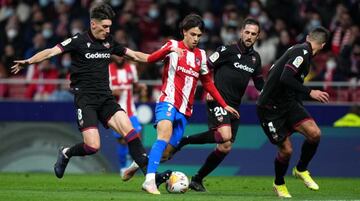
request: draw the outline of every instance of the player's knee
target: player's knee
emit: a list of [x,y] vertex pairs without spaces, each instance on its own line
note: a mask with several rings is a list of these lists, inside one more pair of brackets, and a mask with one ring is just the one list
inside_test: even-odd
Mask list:
[[286,147],[280,150],[280,152],[282,157],[287,159],[291,158],[291,156],[293,152],[293,151],[292,147]]
[[315,143],[319,142],[321,137],[321,131],[320,129],[316,127],[317,128],[311,128],[308,132],[307,140],[310,142]]
[[222,144],[219,144],[217,148],[219,151],[226,154],[230,152],[232,148],[232,143],[229,141]]
[[91,144],[93,145],[84,144],[84,149],[87,155],[91,155],[97,153],[100,148],[100,144]]

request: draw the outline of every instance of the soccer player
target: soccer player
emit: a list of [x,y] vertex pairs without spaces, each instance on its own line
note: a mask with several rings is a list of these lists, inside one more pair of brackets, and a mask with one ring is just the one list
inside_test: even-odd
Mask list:
[[318,27],[309,32],[304,43],[295,45],[287,50],[273,65],[269,71],[269,76],[265,84],[257,103],[257,113],[262,127],[270,142],[277,146],[278,152],[274,162],[275,168],[275,178],[273,186],[274,190],[279,197],[289,198],[291,196],[286,187],[284,177],[288,168],[290,159],[292,154],[292,145],[290,139],[290,135],[294,132],[298,132],[304,135],[306,138],[302,146],[300,159],[292,171],[293,175],[298,178],[302,179],[306,187],[312,190],[319,190],[319,187],[312,178],[308,170],[308,165],[315,154],[320,141],[321,132],[314,120],[304,107],[301,100],[302,96],[306,96],[326,104],[329,100],[328,93],[318,90],[313,90],[303,85],[304,79],[309,72],[311,59],[323,48],[329,36],[328,30],[322,27]]
[[[146,91],[147,87],[144,83],[138,83],[138,75],[136,65],[132,63],[126,62],[124,58],[116,55],[111,55],[113,62],[109,65],[110,83],[110,87],[114,96],[116,97],[118,103],[125,111],[129,117],[132,125],[137,133],[141,133],[142,127],[136,115],[136,109],[133,94],[134,90]],[[113,131],[113,135],[117,140],[117,152],[120,170],[120,173],[122,176],[124,171],[127,166],[128,151],[128,147],[124,138],[115,131]]]
[[184,39],[180,41],[171,40],[164,45],[163,48],[171,45],[183,49],[183,53],[179,56],[175,53],[171,53],[167,55],[164,62],[165,64],[163,76],[163,83],[161,93],[155,111],[155,123],[157,130],[157,139],[153,145],[149,154],[149,162],[148,164],[146,178],[142,186],[145,191],[152,194],[160,194],[155,183],[155,174],[164,152],[165,157],[176,148],[183,135],[184,129],[187,123],[187,119],[191,116],[196,86],[199,79],[200,79],[204,87],[224,109],[231,113],[237,118],[239,117],[238,112],[224,101],[212,82],[211,75],[206,63],[206,54],[204,50],[197,48],[201,36],[204,28],[204,24],[201,17],[191,13],[184,18],[180,25],[180,29]]
[[66,167],[71,157],[76,156],[83,156],[95,154],[100,149],[100,138],[97,125],[99,120],[106,127],[110,127],[123,136],[127,142],[130,154],[144,173],[146,172],[147,158],[146,152],[139,138],[139,134],[133,127],[125,111],[117,104],[109,86],[109,78],[108,67],[111,60],[110,56],[113,54],[126,57],[138,62],[154,62],[171,51],[177,51],[171,45],[158,51],[150,55],[135,51],[124,47],[115,41],[109,33],[113,18],[115,13],[109,5],[104,3],[96,4],[90,11],[90,29],[86,32],[71,37],[51,48],[44,50],[25,60],[15,60],[15,65],[11,67],[13,73],[17,73],[23,68],[31,64],[40,62],[44,60],[63,53],[70,52],[72,59],[72,65],[70,69],[71,89],[74,94],[74,100],[77,113],[77,121],[79,130],[82,132],[83,142],[76,144],[71,147],[61,147],[58,154],[58,159],[54,167],[55,174],[58,178],[62,178]]
[[[234,44],[219,47],[208,59],[209,67],[212,67],[214,71],[214,79],[215,85],[226,102],[234,108],[239,108],[242,97],[248,85],[250,78],[252,78],[256,88],[260,91],[264,85],[264,81],[262,77],[261,66],[261,60],[259,54],[252,47],[257,40],[260,32],[260,27],[259,22],[254,19],[246,18],[243,23],[240,32],[240,40]],[[231,150],[232,144],[235,140],[239,124],[239,119],[225,111],[223,107],[216,102],[208,94],[206,103],[207,105],[209,130],[201,133],[189,136],[183,137],[178,148],[188,144],[194,144],[217,143],[216,149],[210,153],[205,162],[199,170],[196,175],[192,177],[189,187],[196,191],[202,192],[207,191],[203,185],[203,178],[212,172],[224,159]]]

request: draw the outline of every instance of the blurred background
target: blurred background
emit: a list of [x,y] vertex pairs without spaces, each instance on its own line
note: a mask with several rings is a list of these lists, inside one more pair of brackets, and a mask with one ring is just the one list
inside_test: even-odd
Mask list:
[[[304,103],[322,129],[322,141],[318,153],[310,166],[314,175],[325,176],[360,176],[360,110],[358,105],[360,101],[360,0],[354,0],[210,0],[106,0],[114,8],[116,15],[113,21],[112,32],[118,41],[133,49],[149,53],[159,48],[169,39],[180,39],[178,25],[184,16],[190,13],[197,13],[203,17],[206,29],[199,46],[210,55],[217,47],[237,40],[239,28],[243,19],[250,17],[258,19],[262,29],[259,40],[255,45],[255,49],[260,53],[265,78],[272,63],[284,53],[292,44],[303,42],[308,31],[317,26],[322,25],[330,30],[331,38],[323,51],[313,59],[310,72],[306,79],[305,86],[326,91],[330,94],[330,104],[324,105],[308,100]],[[37,52],[53,46],[76,33],[86,31],[89,24],[89,9],[93,3],[102,1],[78,0],[0,0],[0,171],[20,172],[33,171],[51,171],[56,159],[57,149],[62,145],[70,145],[81,140],[81,135],[77,128],[72,94],[68,92],[68,72],[71,65],[71,58],[69,54],[64,54],[38,64],[32,65],[18,75],[11,75],[10,68],[16,59],[28,58]],[[251,82],[240,109],[241,115],[241,123],[237,139],[232,153],[214,173],[218,175],[272,175],[272,163],[276,148],[269,144],[258,123],[255,111],[255,103],[258,93]],[[152,126],[154,105],[160,90],[162,70],[162,63],[154,64],[136,64],[141,84],[145,83],[149,88],[144,92],[135,94],[139,118],[143,126],[143,142],[148,149],[156,137],[155,130]],[[94,172],[119,172],[115,146],[116,141],[109,130],[106,130],[99,125],[102,143],[101,152],[91,157],[72,159],[68,171],[77,173]],[[161,168],[173,168],[192,175],[215,145],[189,146],[177,154],[173,160],[161,165]],[[203,99],[203,89],[199,86],[196,95],[196,102],[193,115],[187,128],[186,135],[207,129],[207,119]],[[294,150],[300,150],[302,136],[294,134]],[[291,162],[297,162],[299,153],[295,152]]]

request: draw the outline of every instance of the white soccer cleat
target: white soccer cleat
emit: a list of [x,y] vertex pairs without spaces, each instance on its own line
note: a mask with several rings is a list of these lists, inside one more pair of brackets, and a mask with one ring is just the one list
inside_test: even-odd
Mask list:
[[145,181],[142,185],[142,190],[143,190],[151,194],[155,195],[159,195],[161,194],[156,185],[155,180],[156,179],[151,179],[153,180]]
[[134,161],[133,161],[129,167],[124,170],[123,171],[121,176],[123,181],[127,181],[131,179],[135,174],[138,171],[139,167]]

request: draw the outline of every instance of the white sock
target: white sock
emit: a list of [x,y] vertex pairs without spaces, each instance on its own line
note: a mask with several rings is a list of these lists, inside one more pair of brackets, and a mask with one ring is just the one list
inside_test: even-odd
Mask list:
[[155,180],[155,173],[148,173],[147,172],[145,181],[147,182],[148,181]]

